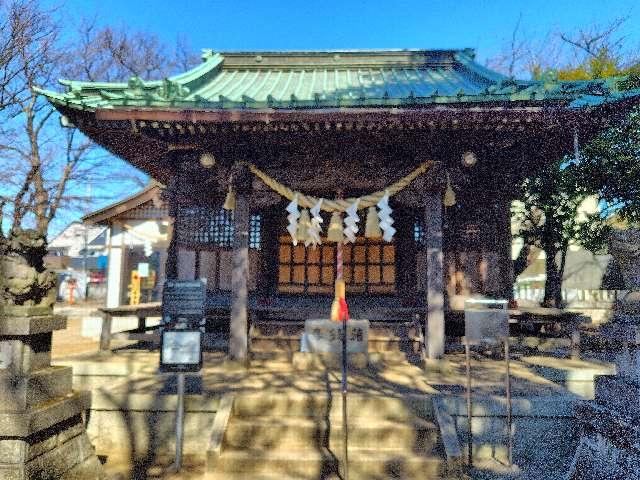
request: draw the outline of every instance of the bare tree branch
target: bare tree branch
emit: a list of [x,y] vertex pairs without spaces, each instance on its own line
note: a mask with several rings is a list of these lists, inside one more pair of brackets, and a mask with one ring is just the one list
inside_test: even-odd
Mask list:
[[580,29],[576,35],[570,35],[563,33],[559,33],[560,38],[565,42],[593,58],[597,58],[603,47],[613,51],[619,49],[624,42],[626,36],[621,36],[616,39],[612,38],[613,34],[619,31],[622,26],[629,20],[630,15],[625,15],[616,18],[603,27],[595,25],[587,29]]
[[63,41],[62,25],[55,9],[47,9],[35,0],[15,0],[10,5],[0,1],[0,157],[4,164],[11,165],[10,172],[0,171],[0,229],[9,227],[1,221],[12,218],[11,230],[27,224],[45,233],[58,215],[77,210],[88,201],[82,187],[87,184],[112,184],[111,189],[100,191],[101,198],[122,194],[134,185],[143,185],[142,176],[130,166],[97,147],[76,129],[63,129],[53,120],[56,116],[50,104],[36,93],[35,86],[51,87],[58,77],[95,81],[125,80],[132,75],[150,78],[162,78],[189,67],[198,60],[187,49],[186,40],[178,38],[174,49],[170,49],[156,35],[99,25],[95,19],[81,21],[68,44]]

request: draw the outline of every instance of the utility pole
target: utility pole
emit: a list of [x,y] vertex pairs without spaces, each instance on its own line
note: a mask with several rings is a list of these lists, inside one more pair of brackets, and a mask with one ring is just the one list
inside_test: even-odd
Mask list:
[[[89,283],[88,268],[88,229],[86,223],[83,222],[83,263],[84,285],[84,300],[87,301],[88,297]],[[91,196],[91,183],[87,181],[87,199],[85,203],[85,215],[89,214],[89,208]]]

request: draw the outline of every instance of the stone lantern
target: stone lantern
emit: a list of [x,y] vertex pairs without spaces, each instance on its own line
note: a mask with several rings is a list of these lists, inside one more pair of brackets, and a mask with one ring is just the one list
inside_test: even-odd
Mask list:
[[640,479],[640,434],[637,426],[640,422],[640,337],[640,230],[615,230],[610,238],[609,251],[619,265],[628,293],[615,304],[612,320],[602,328],[600,334],[613,347],[611,351],[617,374],[596,377],[595,400],[580,405],[576,414],[582,426],[582,434],[569,479],[590,478],[625,479]]
[[52,331],[66,328],[66,318],[52,313],[56,292],[55,275],[44,268],[43,259],[46,252],[46,240],[34,230],[17,230],[8,238],[0,238],[0,478],[13,480],[86,478],[91,479],[104,479],[103,469],[85,431],[84,416],[90,405],[90,393],[72,391],[72,368],[51,365],[51,347]]

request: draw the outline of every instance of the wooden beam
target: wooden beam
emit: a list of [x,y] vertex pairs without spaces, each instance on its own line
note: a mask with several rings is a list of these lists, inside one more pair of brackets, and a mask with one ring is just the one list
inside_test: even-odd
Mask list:
[[559,104],[553,108],[530,105],[524,106],[486,104],[482,105],[463,104],[451,106],[428,106],[421,108],[388,107],[384,108],[377,107],[326,108],[301,110],[295,109],[214,109],[198,110],[186,109],[182,110],[147,107],[122,107],[105,109],[97,108],[95,114],[97,120],[118,121],[143,121],[152,122],[151,127],[159,129],[169,128],[167,122],[197,123],[201,122],[222,123],[245,123],[257,122],[268,124],[275,122],[291,123],[310,122],[338,122],[342,124],[346,121],[376,122],[366,125],[373,127],[375,123],[382,121],[390,122],[394,125],[401,121],[407,121],[437,117],[452,120],[453,116],[464,114],[475,117],[495,118],[500,114],[530,117],[544,116],[552,119],[552,114],[576,117],[576,112]]
[[248,264],[249,258],[248,254],[249,234],[249,194],[245,192],[237,192],[236,207],[234,215],[234,232],[232,266],[232,288],[229,347],[229,355],[231,360],[246,362],[248,358],[248,311],[247,307],[248,291]]
[[429,359],[441,358],[444,354],[445,337],[444,314],[443,254],[442,249],[442,196],[440,192],[427,194],[425,198],[425,219],[427,254],[427,277],[426,281],[427,297],[427,313],[425,331],[425,340],[426,354]]

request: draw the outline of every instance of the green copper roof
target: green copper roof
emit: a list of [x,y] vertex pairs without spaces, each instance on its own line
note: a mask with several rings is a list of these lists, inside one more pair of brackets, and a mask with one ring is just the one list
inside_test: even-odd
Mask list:
[[574,107],[592,106],[630,96],[640,95],[640,91],[621,92],[618,87],[619,79],[584,81],[559,81],[551,72],[541,81],[514,80],[475,63],[473,50],[461,50],[410,50],[218,53],[207,50],[203,55],[203,63],[188,72],[163,80],[145,81],[133,76],[127,83],[104,83],[61,80],[68,90],[64,93],[41,90],[54,104],[90,111],[103,108],[138,107],[209,109],[276,109],[407,106],[471,102],[539,101],[543,100],[560,101]]

